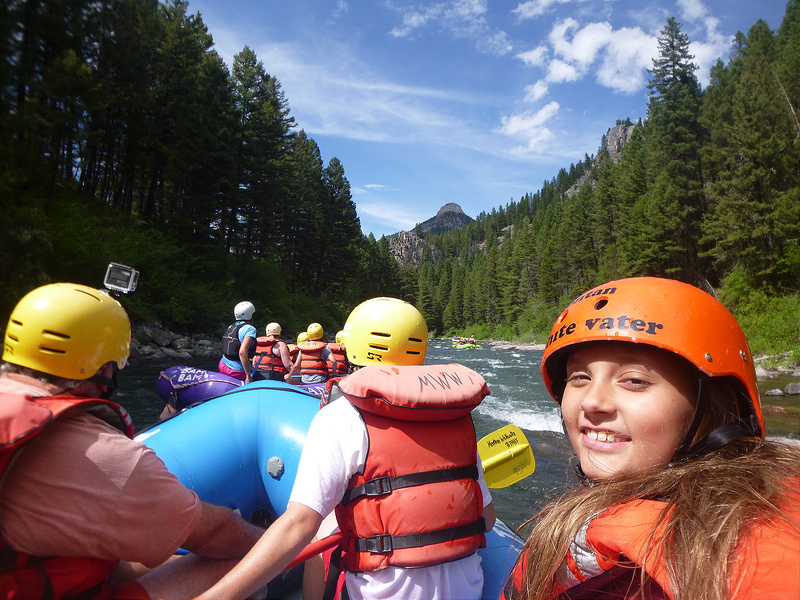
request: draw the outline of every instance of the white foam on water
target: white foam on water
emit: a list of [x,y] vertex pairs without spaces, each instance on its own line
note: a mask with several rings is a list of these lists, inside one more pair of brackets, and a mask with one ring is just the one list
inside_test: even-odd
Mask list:
[[560,417],[557,410],[546,412],[533,409],[511,409],[507,406],[491,403],[484,402],[476,409],[481,414],[487,416],[497,421],[514,424],[523,429],[530,431],[548,431],[562,433],[562,426]]

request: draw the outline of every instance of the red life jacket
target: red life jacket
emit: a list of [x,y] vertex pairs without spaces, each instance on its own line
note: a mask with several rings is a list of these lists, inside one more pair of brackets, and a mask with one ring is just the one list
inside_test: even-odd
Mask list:
[[313,341],[309,340],[297,345],[301,353],[301,359],[300,374],[316,374],[329,375],[329,370],[328,363],[322,359],[322,351],[327,345],[326,343],[318,340]]
[[331,343],[328,346],[332,355],[336,362],[336,366],[335,371],[332,370],[331,375],[332,377],[339,376],[344,376],[348,374],[349,370],[349,364],[346,355],[345,347],[343,344]]
[[[106,598],[110,596],[110,579],[119,564],[119,560],[108,560],[84,557],[37,557],[15,551],[0,543],[0,598],[12,600],[24,600],[30,598],[48,598],[57,599],[74,597],[89,598]],[[0,479],[18,451],[28,442],[39,434],[59,416],[72,409],[84,409],[118,428],[132,438],[134,433],[132,421],[126,410],[111,401],[76,397],[67,395],[37,398],[13,394],[0,394]]]
[[[653,500],[633,500],[609,509],[587,522],[576,536],[564,561],[556,573],[556,597],[562,594],[572,600],[603,598],[623,600],[627,598],[670,599],[674,598],[663,556],[650,550],[652,536],[660,536],[666,522],[658,522],[666,503]],[[793,528],[778,520],[757,520],[737,546],[730,586],[732,600],[781,600],[787,598],[800,598],[800,574],[797,569],[800,559],[800,535],[796,523],[800,522],[800,505],[797,493],[786,499],[778,505],[795,521]],[[502,600],[514,600],[521,597],[519,592],[529,556],[523,555],[517,563],[503,593]],[[641,569],[647,572],[646,589],[640,587]]]
[[282,359],[274,354],[274,347],[280,340],[267,336],[257,337],[256,351],[253,363],[259,370],[274,371],[282,375],[288,374],[288,370],[283,364]]
[[482,377],[464,365],[443,365],[390,367],[377,365],[362,368],[333,385],[332,396],[344,396],[358,409],[366,425],[369,441],[369,448],[363,472],[352,477],[343,501],[336,507],[337,522],[344,536],[342,561],[351,572],[372,571],[389,566],[416,567],[435,565],[469,556],[485,544],[482,494],[477,480],[476,437],[470,413],[489,392]]

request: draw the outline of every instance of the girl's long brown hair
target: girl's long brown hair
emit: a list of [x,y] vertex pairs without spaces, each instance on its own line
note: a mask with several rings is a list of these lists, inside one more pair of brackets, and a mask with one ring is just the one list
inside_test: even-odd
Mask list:
[[675,600],[726,600],[730,598],[732,565],[738,540],[757,520],[777,519],[796,529],[800,526],[776,506],[799,492],[791,479],[797,477],[800,469],[800,448],[754,438],[742,438],[698,459],[678,464],[670,468],[590,484],[586,487],[573,490],[547,506],[532,521],[535,525],[522,554],[528,558],[521,591],[525,599],[545,599],[554,597],[554,576],[578,530],[593,516],[611,506],[638,498],[666,499],[661,519],[667,524],[662,535],[653,538],[649,552],[659,552],[665,559]]

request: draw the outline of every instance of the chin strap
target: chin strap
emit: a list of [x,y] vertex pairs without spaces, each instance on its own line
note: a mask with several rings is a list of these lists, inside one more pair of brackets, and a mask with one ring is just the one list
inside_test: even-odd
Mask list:
[[679,463],[717,450],[742,437],[758,437],[760,429],[755,415],[749,415],[749,423],[742,419],[717,427],[696,443],[691,444],[699,428],[706,409],[707,402],[703,393],[703,387],[704,379],[699,379],[697,402],[692,422],[681,444],[676,451],[667,467],[671,467]]
[[105,390],[97,396],[100,398],[106,400],[111,398],[118,388],[117,377],[118,368],[115,362],[111,363],[110,376],[105,376],[101,374],[107,370],[106,368],[102,368],[99,372],[89,379],[89,380],[100,385],[104,386]]

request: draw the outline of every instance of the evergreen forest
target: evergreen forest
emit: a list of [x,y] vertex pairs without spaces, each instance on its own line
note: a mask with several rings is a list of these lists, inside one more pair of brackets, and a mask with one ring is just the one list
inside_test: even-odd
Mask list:
[[427,248],[418,267],[398,267],[386,240],[363,235],[343,163],[334,157],[325,163],[317,143],[296,124],[279,81],[246,45],[227,68],[199,14],[190,14],[183,0],[9,0],[0,11],[0,305],[3,323],[18,299],[35,286],[52,281],[71,281],[99,286],[108,261],[124,263],[141,271],[139,289],[123,301],[135,322],[155,321],[181,331],[217,330],[241,298],[255,302],[257,323],[279,320],[290,333],[318,320],[330,334],[340,328],[350,308],[375,295],[399,296],[417,305],[436,334],[472,333],[479,337],[542,342],[559,310],[582,291],[614,278],[646,274],[676,278],[717,294],[742,322],[755,351],[783,361],[800,359],[798,299],[800,277],[800,0],[790,0],[777,32],[761,20],[736,35],[730,56],[712,67],[710,84],[702,90],[682,25],[671,17],[662,29],[650,74],[647,117],[636,124],[617,161],[602,142],[598,152],[560,171],[536,191],[485,212],[463,229],[425,236]]

